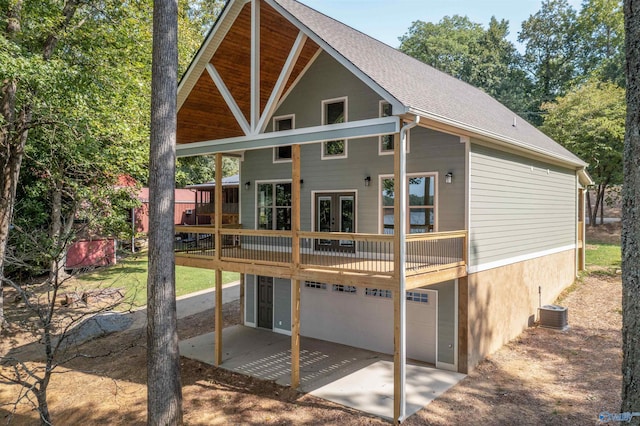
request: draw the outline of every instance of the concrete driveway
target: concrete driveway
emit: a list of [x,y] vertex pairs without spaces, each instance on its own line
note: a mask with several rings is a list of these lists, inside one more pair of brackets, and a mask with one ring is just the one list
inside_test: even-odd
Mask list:
[[[393,415],[393,361],[391,356],[374,352],[324,341],[302,337],[300,359],[301,391],[380,417],[391,419]],[[290,386],[290,336],[238,325],[223,330],[223,362],[221,367],[232,371],[266,380],[272,380],[284,386]],[[436,369],[421,363],[408,363],[406,384],[407,396],[407,417],[418,411],[465,377],[463,374]],[[209,333],[179,342],[181,355],[213,365],[214,345],[214,333]]]

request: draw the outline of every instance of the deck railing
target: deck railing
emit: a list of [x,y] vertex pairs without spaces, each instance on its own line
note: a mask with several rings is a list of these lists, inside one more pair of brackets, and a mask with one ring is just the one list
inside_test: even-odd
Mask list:
[[[344,272],[367,273],[384,276],[392,276],[394,272],[394,235],[348,233],[299,232],[299,256],[293,256],[294,239],[292,231],[277,231],[240,229],[238,225],[224,225],[220,232],[222,245],[219,255],[221,261],[270,266],[290,267],[297,258],[299,269],[320,269]],[[465,265],[467,231],[431,233],[407,235],[407,251],[406,266],[408,275],[413,275]],[[214,245],[215,228],[210,226],[176,226],[176,234],[175,251],[177,256],[214,258],[216,254]]]
[[446,267],[464,266],[466,262],[466,231],[455,231],[453,232],[429,233],[407,235],[406,267],[409,274],[416,273],[423,273],[429,270],[437,270]]
[[393,275],[393,236],[389,235],[346,233],[300,232],[301,268],[316,268],[363,273],[361,272],[374,273],[380,275]]

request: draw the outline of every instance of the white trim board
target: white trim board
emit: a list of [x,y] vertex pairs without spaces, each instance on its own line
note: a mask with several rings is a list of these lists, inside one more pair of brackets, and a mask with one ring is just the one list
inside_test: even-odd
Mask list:
[[570,250],[576,250],[576,244],[570,244],[570,245],[533,253],[513,257],[496,261],[474,266],[468,266],[467,271],[468,274],[472,274],[513,264],[546,256],[559,253]]

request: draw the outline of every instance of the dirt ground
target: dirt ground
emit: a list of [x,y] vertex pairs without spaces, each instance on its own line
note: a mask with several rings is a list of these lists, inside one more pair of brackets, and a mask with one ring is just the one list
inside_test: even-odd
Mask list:
[[[601,411],[619,412],[621,381],[621,280],[619,275],[599,272],[586,277],[566,292],[559,303],[569,308],[570,329],[564,332],[533,327],[484,361],[466,378],[440,398],[406,420],[407,425],[491,424],[517,425],[560,424],[574,425],[595,424]],[[145,329],[118,333],[84,344],[80,349],[83,354],[102,355],[98,357],[79,358],[59,369],[49,386],[49,404],[55,424],[74,425],[100,424],[121,425],[144,424],[146,416],[146,366]],[[183,358],[181,362],[185,423],[191,425],[239,424],[296,425],[336,424],[365,425],[388,424],[383,421],[321,399],[298,393],[271,383],[246,377]],[[11,405],[17,394],[17,387],[0,385],[0,422],[21,425],[38,423],[37,415],[28,404]],[[179,334],[181,339],[212,331],[214,327],[213,309],[179,321]],[[0,353],[5,354],[13,348],[28,343],[29,336],[4,332],[0,344]],[[224,306],[224,326],[237,324],[240,306],[235,302]],[[28,362],[37,364],[38,358],[32,349]]]

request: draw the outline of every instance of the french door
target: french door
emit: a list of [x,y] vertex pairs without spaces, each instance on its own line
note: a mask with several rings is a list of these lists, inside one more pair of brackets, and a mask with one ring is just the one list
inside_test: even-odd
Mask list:
[[[315,194],[315,228],[316,232],[337,232],[354,233],[356,228],[356,203],[355,192],[324,192]],[[350,240],[316,239],[314,245],[316,250],[351,252],[355,252],[355,247],[354,242]]]

